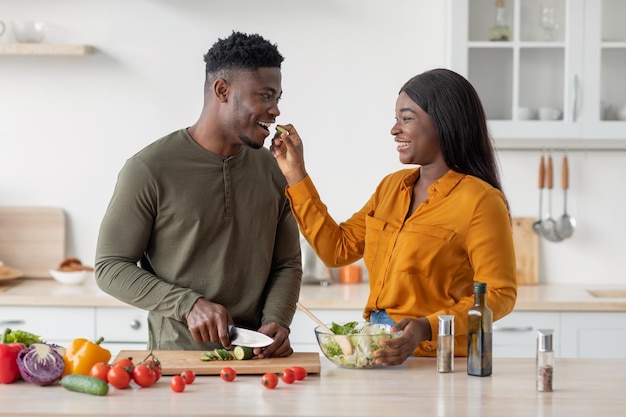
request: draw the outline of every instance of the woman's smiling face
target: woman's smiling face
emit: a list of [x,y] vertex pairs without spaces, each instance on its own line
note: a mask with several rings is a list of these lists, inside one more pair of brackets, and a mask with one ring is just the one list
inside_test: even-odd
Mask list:
[[400,92],[396,102],[396,122],[391,129],[391,133],[395,138],[399,155],[400,163],[407,164],[427,165],[442,160],[443,158],[440,146],[439,137],[436,127],[431,117],[404,92]]

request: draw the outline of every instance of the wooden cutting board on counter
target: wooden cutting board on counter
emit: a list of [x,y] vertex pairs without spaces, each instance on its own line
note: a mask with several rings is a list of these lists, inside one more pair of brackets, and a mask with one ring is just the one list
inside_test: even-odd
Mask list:
[[6,266],[23,271],[25,277],[32,278],[50,278],[49,269],[56,269],[61,261],[65,258],[66,248],[66,225],[64,212],[61,208],[45,207],[20,207],[0,206],[0,259]]
[[[230,366],[239,374],[263,374],[267,372],[279,373],[286,368],[294,366],[300,366],[306,369],[311,374],[320,373],[320,354],[315,352],[294,352],[291,356],[284,358],[272,358],[223,361],[203,361],[199,359],[205,351],[175,351],[161,350],[152,352],[161,363],[163,375],[177,375],[188,368],[198,375],[219,375],[221,370],[226,366]],[[121,350],[113,361],[123,358],[131,357],[135,361],[141,361],[149,355],[149,350]]]
[[535,285],[539,283],[538,259],[539,245],[539,237],[533,230],[532,225],[538,219],[529,217],[512,217],[513,238],[515,247],[517,268],[517,279],[518,285]]

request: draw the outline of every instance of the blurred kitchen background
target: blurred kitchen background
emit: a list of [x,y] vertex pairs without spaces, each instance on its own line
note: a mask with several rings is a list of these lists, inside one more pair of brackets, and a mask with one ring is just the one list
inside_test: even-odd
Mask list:
[[[17,20],[40,20],[46,23],[44,43],[94,46],[93,53],[75,56],[0,54],[0,205],[63,207],[69,224],[67,253],[92,265],[100,222],[112,193],[118,172],[127,158],[161,136],[195,123],[201,109],[204,74],[203,55],[216,40],[234,30],[259,33],[278,45],[285,58],[280,123],[294,123],[303,138],[308,171],[337,221],[349,216],[367,200],[383,176],[401,167],[390,131],[397,92],[407,79],[430,68],[452,66],[456,39],[453,33],[453,0],[318,0],[314,1],[256,0],[209,1],[201,0],[1,0],[0,18],[8,27],[0,39],[0,45],[16,43],[10,22]],[[573,137],[559,140],[516,140],[498,151],[504,185],[514,217],[538,217],[538,165],[541,152],[551,150],[555,163],[555,188],[553,192],[553,217],[563,214],[563,192],[560,187],[561,158],[567,150],[570,167],[569,214],[576,218],[577,226],[573,237],[559,243],[539,241],[539,282],[553,284],[626,283],[626,269],[623,260],[626,249],[626,191],[622,181],[626,176],[626,148],[620,140],[598,147]],[[487,20],[492,21],[494,1],[488,1]],[[624,135],[620,138],[626,142],[626,122],[619,122]],[[507,18],[515,27],[512,8]],[[507,0],[507,4],[519,8],[520,3]]]

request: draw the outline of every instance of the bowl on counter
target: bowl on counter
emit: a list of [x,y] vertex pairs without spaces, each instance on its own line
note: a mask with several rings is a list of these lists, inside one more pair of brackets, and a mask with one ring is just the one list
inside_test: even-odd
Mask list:
[[38,43],[42,41],[44,36],[45,27],[45,23],[41,21],[20,20],[16,20],[12,22],[13,30],[16,40],[21,43]]
[[88,278],[93,276],[94,272],[89,270],[69,271],[49,270],[50,275],[57,281],[64,284],[77,285],[81,284],[87,280]]
[[[314,329],[317,341],[321,350],[326,357],[336,365],[342,368],[359,369],[375,368],[383,366],[375,363],[374,353],[378,350],[385,348],[379,344],[383,340],[387,340],[401,335],[402,331],[392,332],[390,325],[378,324],[373,324],[363,322],[357,323],[352,334],[339,334],[329,333],[319,325]],[[327,327],[334,330],[335,323],[327,325]],[[338,326],[345,326],[345,324],[341,324]]]

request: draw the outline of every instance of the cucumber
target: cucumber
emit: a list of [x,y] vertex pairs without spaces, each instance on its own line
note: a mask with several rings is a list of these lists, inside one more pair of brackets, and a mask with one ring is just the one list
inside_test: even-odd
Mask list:
[[277,132],[282,133],[288,133],[287,130],[279,126],[276,126],[275,128]]
[[254,356],[253,352],[253,348],[241,346],[235,346],[233,350],[233,354],[236,360],[246,360],[250,359]]
[[63,387],[71,391],[79,392],[94,395],[105,395],[109,392],[109,387],[107,383],[101,379],[85,375],[74,374],[70,374],[63,377],[60,382]]
[[203,361],[228,360],[233,360],[235,359],[232,353],[224,348],[219,348],[203,353],[200,359]]

